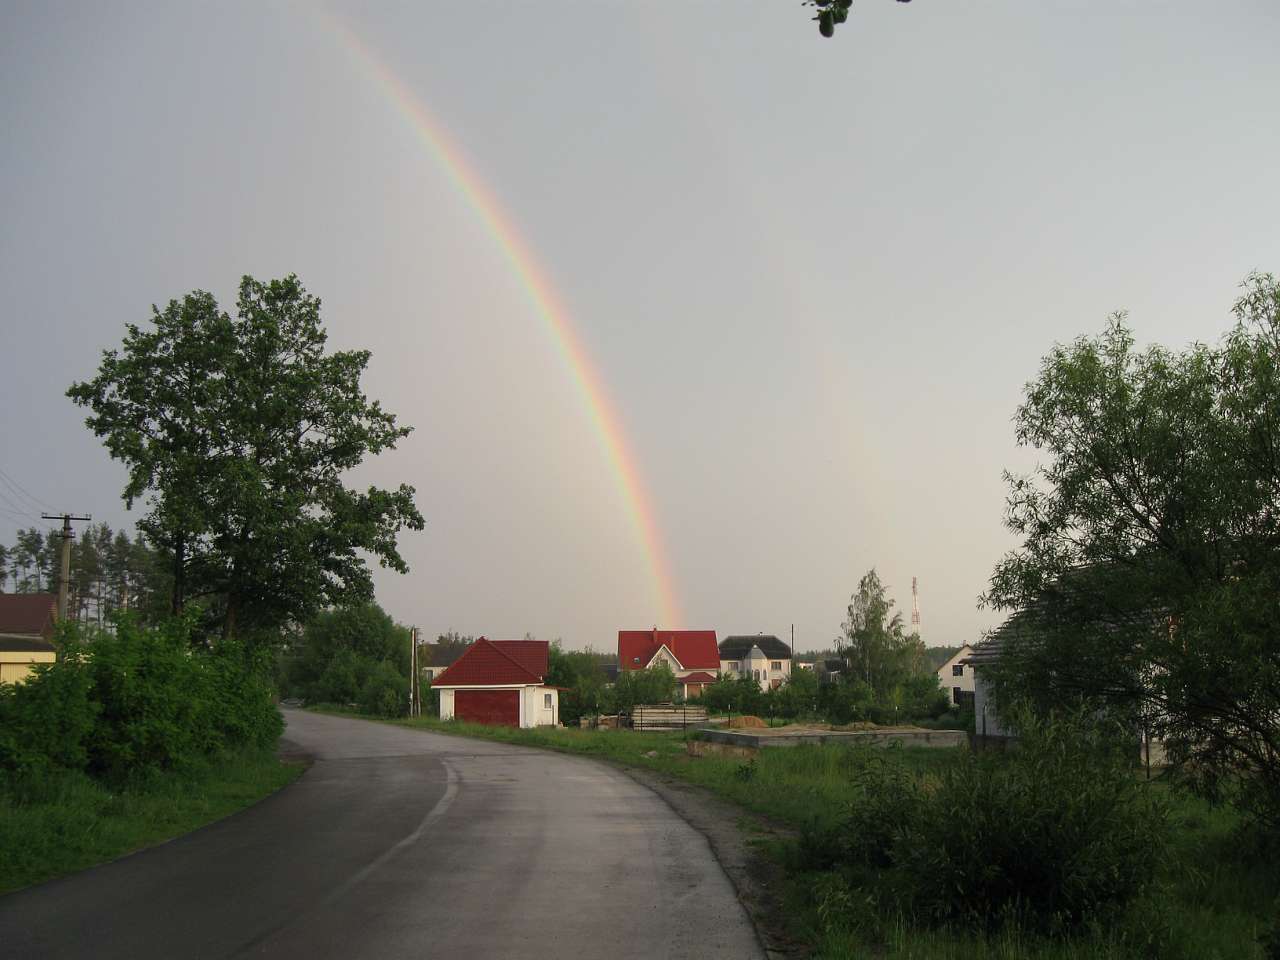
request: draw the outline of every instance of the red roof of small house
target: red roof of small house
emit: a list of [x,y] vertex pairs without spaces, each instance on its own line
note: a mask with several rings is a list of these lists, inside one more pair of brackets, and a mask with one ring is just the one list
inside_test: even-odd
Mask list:
[[432,687],[467,686],[518,685],[540,684],[547,671],[548,657],[548,643],[544,641],[491,641],[481,636],[447,669],[432,681]]
[[57,598],[54,594],[42,593],[20,594],[0,594],[0,634],[40,637],[52,636],[54,622],[56,618]]
[[644,669],[664,644],[684,669],[702,669],[718,671],[720,663],[715,631],[688,630],[684,631],[663,631],[654,629],[647,631],[619,631],[618,638],[619,667],[623,670]]
[[705,672],[696,672],[685,676],[677,678],[677,683],[681,684],[700,683],[714,683],[717,677]]

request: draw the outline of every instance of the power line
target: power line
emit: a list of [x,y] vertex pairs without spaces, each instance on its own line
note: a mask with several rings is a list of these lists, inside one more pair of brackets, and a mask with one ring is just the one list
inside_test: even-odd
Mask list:
[[35,515],[24,508],[16,501],[6,495],[3,490],[0,490],[0,497],[11,506],[7,507],[0,506],[0,509],[12,515],[16,518],[20,517],[26,519],[34,521],[38,519]]
[[14,480],[2,469],[0,469],[0,479],[15,493],[26,498],[46,510],[53,510],[54,508],[48,503],[33,495]]

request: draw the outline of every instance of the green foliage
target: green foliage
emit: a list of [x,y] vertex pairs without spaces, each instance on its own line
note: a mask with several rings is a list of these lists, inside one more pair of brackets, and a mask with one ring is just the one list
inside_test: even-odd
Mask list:
[[272,746],[282,732],[283,722],[273,703],[269,660],[230,640],[211,648],[192,644],[195,612],[152,627],[143,627],[131,616],[116,617],[113,630],[94,631],[68,622],[59,626],[60,659],[54,664],[42,666],[23,684],[0,686],[0,782],[15,796],[34,788],[58,770],[82,772],[115,783],[190,764],[233,748]]
[[[835,27],[846,22],[852,5],[852,0],[802,0],[803,5],[815,7],[817,12],[812,19],[818,23],[820,33],[823,37],[830,38],[834,35]],[[912,0],[897,0],[901,3],[908,3]]]
[[1103,334],[1053,349],[1014,417],[1018,442],[1037,450],[1040,466],[1028,476],[1010,477],[1007,524],[1023,544],[997,564],[985,602],[1013,612],[1000,665],[991,671],[998,701],[1048,706],[1073,701],[1092,702],[1163,739],[1180,770],[1207,796],[1232,799],[1280,835],[1280,597],[1280,513],[1274,507],[1280,467],[1280,284],[1271,275],[1252,275],[1235,307],[1237,325],[1215,346],[1196,344],[1180,352],[1154,346],[1140,352],[1122,314],[1114,316]]
[[845,821],[835,829],[811,833],[803,847],[809,867],[840,869],[861,902],[870,897],[880,918],[908,916],[918,923],[989,931],[1008,926],[1050,935],[1068,934],[1108,920],[1151,886],[1165,850],[1167,813],[1146,784],[1136,780],[1127,740],[1077,715],[1050,721],[1024,720],[1021,747],[1008,753],[958,754],[928,781],[914,774],[890,752],[856,751],[850,754],[850,775],[854,792]]
[[148,513],[138,526],[171,558],[172,609],[179,612],[188,597],[211,597],[210,609],[224,637],[250,625],[271,626],[305,619],[325,605],[367,601],[373,594],[365,552],[399,572],[407,570],[394,541],[400,528],[422,529],[411,486],[361,492],[345,487],[340,477],[368,456],[391,448],[410,431],[361,391],[360,380],[370,356],[364,351],[326,352],[318,301],[292,276],[266,283],[243,277],[235,319],[221,311],[212,295],[198,290],[154,313],[150,330],[130,324],[121,350],[106,351],[95,379],[71,385],[67,395],[92,411],[86,423],[128,470],[125,501],[147,498]]
[[310,620],[288,647],[282,692],[313,703],[354,704],[367,713],[382,716],[402,716],[407,712],[410,668],[410,630],[399,625],[374,602],[324,611]]
[[576,725],[581,717],[599,712],[610,712],[612,693],[606,691],[606,677],[602,669],[605,658],[589,649],[584,651],[564,651],[558,641],[550,644],[547,683],[561,688],[559,699],[559,721],[568,726]]
[[665,663],[655,667],[641,670],[621,670],[613,686],[601,691],[601,713],[629,713],[636,704],[672,703],[676,696],[676,681],[673,673]]

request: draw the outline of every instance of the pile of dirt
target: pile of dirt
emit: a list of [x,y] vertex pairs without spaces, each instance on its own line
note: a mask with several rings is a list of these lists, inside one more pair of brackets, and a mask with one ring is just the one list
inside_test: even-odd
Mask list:
[[739,716],[733,716],[729,724],[730,728],[764,728],[768,726],[766,722],[755,716],[751,715],[741,715]]

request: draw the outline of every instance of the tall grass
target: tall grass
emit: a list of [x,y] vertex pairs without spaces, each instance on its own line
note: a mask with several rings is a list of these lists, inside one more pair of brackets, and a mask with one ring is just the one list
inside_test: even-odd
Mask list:
[[292,781],[302,772],[302,765],[282,763],[270,748],[247,748],[216,759],[194,763],[178,771],[156,773],[116,789],[76,771],[61,771],[43,780],[37,793],[21,800],[0,793],[0,894],[103,862],[188,832],[244,808]]

